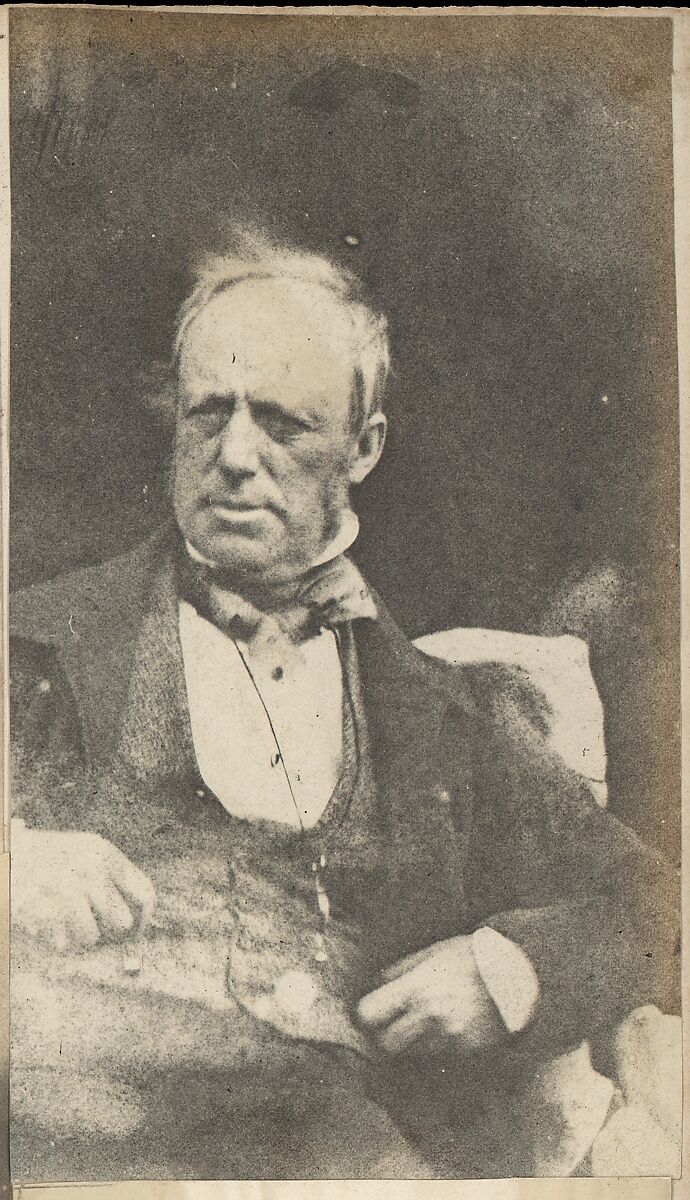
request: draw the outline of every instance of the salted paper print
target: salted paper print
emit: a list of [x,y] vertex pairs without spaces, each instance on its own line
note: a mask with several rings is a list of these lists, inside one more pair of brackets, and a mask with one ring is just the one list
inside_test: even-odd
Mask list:
[[44,1183],[132,1180],[264,1180],[477,1181],[488,1197],[562,1176],[614,1197],[611,1177],[631,1177],[626,1195],[665,1196],[680,1167],[678,440],[673,238],[672,21],[665,17],[205,13],[94,8],[13,8],[10,13],[12,219],[11,988],[11,1164],[21,1195]]

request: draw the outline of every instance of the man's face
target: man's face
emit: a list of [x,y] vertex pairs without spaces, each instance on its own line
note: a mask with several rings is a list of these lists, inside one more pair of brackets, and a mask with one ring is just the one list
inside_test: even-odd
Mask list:
[[181,351],[174,470],[174,505],[176,518],[183,535],[201,555],[243,576],[280,581],[308,567],[335,530],[359,454],[350,418],[353,383],[353,363],[344,318],[330,294],[323,289],[269,280],[246,280],[214,297],[190,324]]

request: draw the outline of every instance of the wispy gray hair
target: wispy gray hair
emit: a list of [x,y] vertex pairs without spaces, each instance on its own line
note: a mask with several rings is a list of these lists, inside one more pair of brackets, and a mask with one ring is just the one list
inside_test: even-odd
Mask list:
[[295,282],[301,285],[325,289],[339,303],[349,328],[355,379],[352,407],[352,427],[359,431],[369,416],[382,410],[385,385],[390,372],[390,351],[386,318],[375,311],[364,298],[362,285],[355,275],[321,255],[270,241],[264,233],[242,227],[234,231],[231,248],[227,252],[207,258],[200,264],[193,289],[179,311],[175,333],[173,362],[177,364],[190,325],[215,296],[247,280],[260,279]]

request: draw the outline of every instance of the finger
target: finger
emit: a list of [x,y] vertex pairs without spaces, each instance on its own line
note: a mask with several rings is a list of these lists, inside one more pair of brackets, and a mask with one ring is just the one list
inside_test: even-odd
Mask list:
[[53,949],[59,954],[66,953],[70,946],[70,941],[64,920],[58,920],[51,930],[50,937],[50,943]]
[[429,1019],[417,1011],[411,1010],[406,1012],[387,1026],[378,1032],[378,1041],[387,1052],[394,1054],[400,1053],[418,1041],[427,1031],[431,1023]]
[[70,942],[69,935],[66,928],[65,921],[61,918],[57,917],[50,922],[46,922],[39,928],[38,935],[39,941],[43,942],[52,950],[60,954],[65,953],[70,947]]
[[100,939],[100,932],[97,922],[86,895],[82,897],[75,897],[65,913],[64,921],[70,945],[78,949],[90,948],[96,945]]
[[32,900],[32,904],[25,903],[21,905],[12,902],[10,909],[12,936],[26,935],[31,938],[52,941],[53,937],[52,931],[57,919],[55,901],[39,892]]
[[405,975],[381,986],[361,999],[357,1009],[360,1019],[367,1024],[375,1025],[385,1023],[406,1009],[410,994],[408,977]]
[[152,918],[155,907],[156,896],[154,887],[150,879],[123,854],[113,848],[114,856],[109,865],[109,875],[111,881],[124,898],[128,905],[133,906],[138,916],[136,927],[137,936],[141,935]]
[[413,953],[402,959],[383,969],[381,973],[383,978],[388,981],[398,978],[406,972],[412,969],[428,959],[437,949],[437,945],[431,945]]
[[33,918],[27,925],[27,932],[50,949],[59,953],[65,952],[69,945],[69,938],[64,919],[64,903],[61,896],[46,894],[38,898],[40,899],[34,909]]
[[89,899],[92,910],[101,931],[105,936],[122,935],[127,933],[133,928],[135,921],[135,916],[119,890],[113,884],[106,881],[100,887],[92,887],[89,892]]

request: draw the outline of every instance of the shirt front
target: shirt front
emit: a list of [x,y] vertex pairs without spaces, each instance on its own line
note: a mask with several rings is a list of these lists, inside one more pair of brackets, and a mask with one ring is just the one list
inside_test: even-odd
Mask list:
[[198,766],[203,781],[231,814],[248,819],[267,819],[310,828],[319,820],[337,783],[341,769],[342,747],[343,676],[336,633],[327,629],[297,645],[266,649],[260,638],[250,644],[230,638],[183,600],[179,604],[179,625],[192,734]]
[[[266,819],[307,828],[317,824],[340,778],[343,746],[343,677],[337,633],[325,628],[298,643],[280,634],[269,616],[250,641],[231,638],[200,614],[183,598],[179,604],[179,628],[193,741],[201,779],[231,814],[248,819]],[[313,566],[324,565],[344,553],[356,539],[360,525],[355,513],[348,508],[341,513],[340,527]],[[186,548],[193,561],[205,561],[189,543]]]

